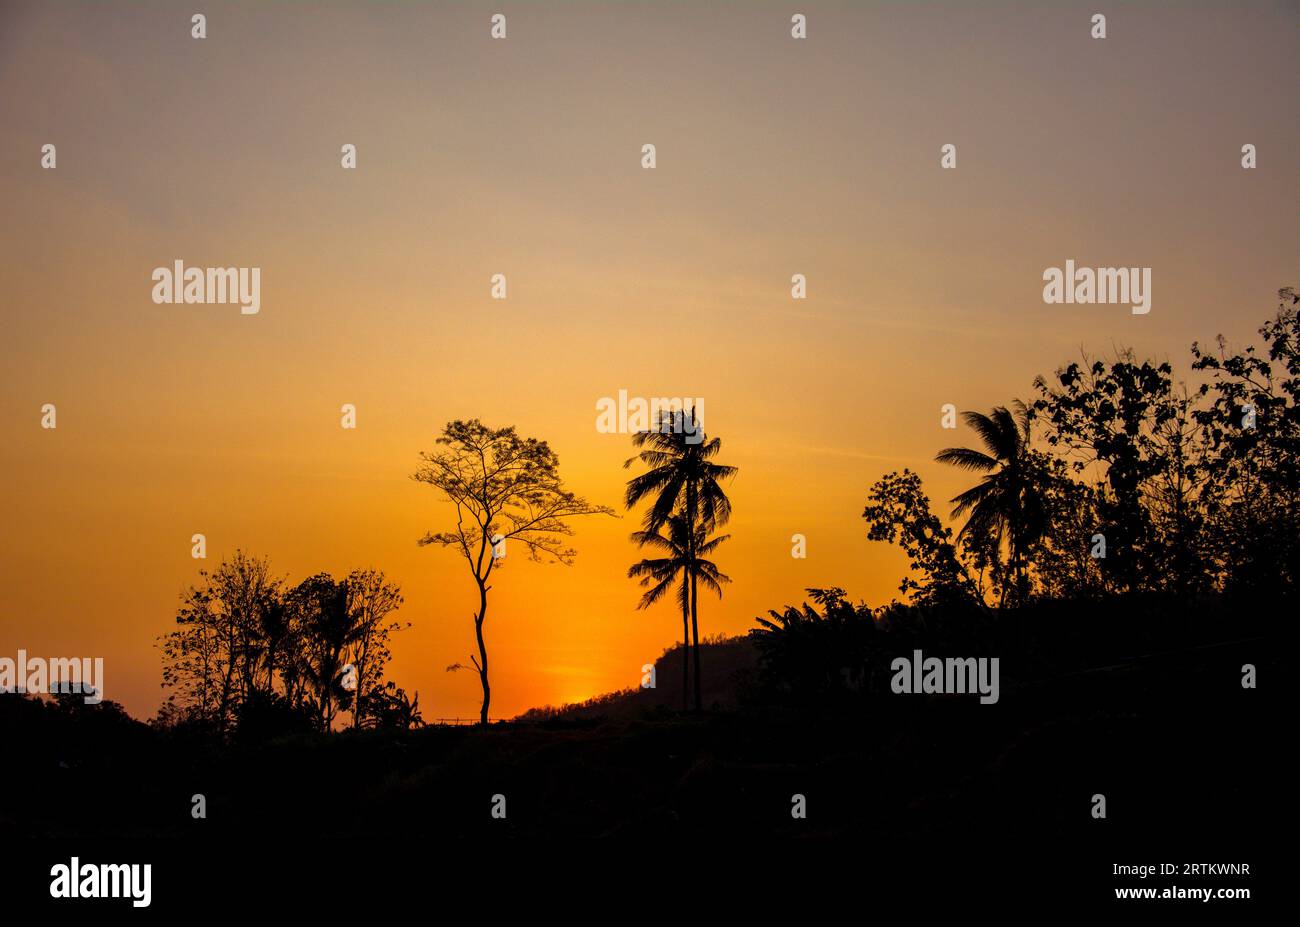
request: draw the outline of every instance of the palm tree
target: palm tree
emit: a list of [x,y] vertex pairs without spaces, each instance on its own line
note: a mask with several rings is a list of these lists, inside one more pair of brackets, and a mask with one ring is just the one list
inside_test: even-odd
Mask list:
[[[644,531],[655,535],[676,512],[686,520],[688,543],[693,546],[715,527],[725,524],[731,515],[730,501],[720,486],[720,481],[734,477],[737,468],[712,462],[722,446],[719,438],[709,439],[703,431],[703,425],[693,409],[662,413],[650,430],[633,434],[633,443],[640,453],[625,462],[625,468],[639,460],[650,469],[627,483],[625,503],[629,510],[646,497],[653,498],[644,520]],[[690,602],[693,648],[695,656],[695,706],[697,711],[702,708],[697,585],[699,570],[697,562],[690,570]],[[691,550],[692,562],[698,561],[699,550]]]
[[1025,558],[1027,548],[1041,537],[1046,527],[1045,503],[1037,469],[1033,464],[1030,440],[1031,415],[1024,403],[1016,399],[1012,409],[996,406],[988,415],[967,411],[962,417],[979,435],[988,452],[966,448],[948,448],[938,454],[935,461],[986,474],[979,483],[952,499],[952,518],[958,518],[969,512],[969,516],[958,537],[982,538],[991,541],[996,552],[1006,540],[1010,568],[1015,581],[1017,604],[1023,604],[1028,594],[1028,576]]
[[644,559],[629,568],[628,578],[640,578],[640,586],[651,586],[642,596],[638,609],[648,608],[660,599],[680,576],[677,598],[682,610],[683,628],[683,711],[689,709],[689,681],[688,668],[690,649],[689,624],[691,597],[691,576],[697,574],[706,587],[721,595],[721,583],[731,581],[710,561],[704,558],[730,537],[724,534],[709,541],[701,530],[696,543],[692,543],[686,518],[678,513],[667,520],[668,535],[647,531],[636,532],[631,537],[640,546],[660,550],[669,556],[659,558]]

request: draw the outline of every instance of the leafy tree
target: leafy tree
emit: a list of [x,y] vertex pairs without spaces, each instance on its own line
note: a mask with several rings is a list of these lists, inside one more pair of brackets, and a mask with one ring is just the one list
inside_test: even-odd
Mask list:
[[982,602],[980,588],[963,563],[958,547],[953,543],[953,532],[934,515],[918,474],[906,469],[887,474],[871,487],[862,517],[869,523],[868,539],[901,546],[910,561],[910,571],[901,581],[899,590],[916,604],[927,605],[953,601]]
[[226,657],[215,629],[209,591],[199,587],[191,587],[182,594],[182,602],[175,619],[178,628],[158,638],[162,659],[162,688],[169,691],[159,711],[159,717],[174,723],[191,722],[201,727],[221,728],[218,712],[218,681],[221,675],[221,666]]
[[608,507],[595,505],[565,489],[559,474],[559,459],[544,441],[519,436],[514,427],[492,429],[475,420],[450,422],[436,441],[444,450],[421,454],[422,465],[412,477],[440,491],[456,508],[456,530],[426,534],[418,543],[452,548],[466,560],[479,593],[479,607],[473,618],[479,656],[470,656],[483,688],[479,723],[487,725],[491,698],[488,657],[483,630],[488,606],[489,580],[501,562],[492,552],[514,544],[523,547],[531,560],[571,564],[577,553],[563,542],[574,531],[568,521],[576,516],[614,513]]
[[268,561],[238,551],[211,573],[200,572],[200,582],[183,592],[176,630],[159,638],[163,659],[163,688],[170,690],[159,714],[159,722],[168,726],[184,724],[254,739],[302,729],[306,720],[311,728],[328,732],[339,710],[354,708],[353,725],[360,723],[352,692],[342,686],[344,664],[350,661],[357,667],[359,689],[383,688],[390,636],[400,625],[386,619],[401,602],[400,591],[377,570],[357,570],[338,583],[323,572],[286,590],[284,580],[272,577]]
[[418,692],[413,699],[391,681],[381,686],[376,686],[359,696],[362,706],[361,716],[364,726],[381,729],[408,730],[425,725],[418,704]]
[[633,435],[633,444],[639,452],[623,464],[626,468],[639,461],[649,469],[627,482],[625,506],[631,510],[644,499],[652,501],[643,522],[645,536],[655,536],[674,514],[680,514],[685,521],[689,550],[690,605],[694,659],[696,711],[702,708],[701,674],[698,623],[698,581],[702,575],[701,554],[696,545],[717,527],[724,525],[730,519],[731,503],[720,483],[735,476],[738,468],[713,462],[721,448],[721,439],[707,437],[694,409],[662,412],[650,430]]
[[[368,692],[382,686],[385,669],[391,657],[390,635],[402,628],[399,622],[388,620],[390,615],[400,607],[403,601],[399,587],[387,581],[381,570],[354,570],[346,579],[349,609],[354,615],[354,631],[351,642],[350,661],[356,670],[356,693]],[[353,728],[361,728],[368,704],[358,696],[353,702]]]
[[709,540],[699,528],[693,541],[689,534],[691,528],[683,514],[669,516],[667,523],[668,535],[642,530],[631,535],[638,545],[666,553],[665,557],[644,559],[629,568],[628,578],[639,578],[641,587],[650,587],[642,596],[638,608],[647,608],[657,602],[678,580],[677,599],[682,611],[683,629],[683,711],[689,708],[689,691],[688,656],[690,652],[689,625],[692,575],[696,576],[709,589],[722,596],[721,583],[730,582],[729,578],[720,572],[713,562],[705,558],[730,536],[724,535]]
[[1293,287],[1280,290],[1277,315],[1258,330],[1268,350],[1266,359],[1252,346],[1232,354],[1221,335],[1212,354],[1193,344],[1194,369],[1210,376],[1199,388],[1199,395],[1210,399],[1210,405],[1193,413],[1203,432],[1202,466],[1207,477],[1203,498],[1216,567],[1222,584],[1234,589],[1294,589],[1300,576],[1300,317],[1296,314],[1300,296]]
[[1045,531],[1027,550],[1027,561],[1033,566],[1036,592],[1049,599],[1086,599],[1095,598],[1112,590],[1092,553],[1092,540],[1101,521],[1099,510],[1102,494],[1095,485],[1072,480],[1066,461],[1034,452],[1041,474],[1040,483],[1045,519]]
[[1067,456],[1077,474],[1095,466],[1102,471],[1104,491],[1097,507],[1102,518],[1097,530],[1106,537],[1107,555],[1101,566],[1122,590],[1136,590],[1145,576],[1162,576],[1183,585],[1197,577],[1197,528],[1194,501],[1199,474],[1193,459],[1194,424],[1190,397],[1174,385],[1170,363],[1137,362],[1126,350],[1112,363],[1097,361],[1070,364],[1056,373],[1057,388],[1040,376],[1034,383],[1041,395],[1032,408],[1047,423],[1047,444]]
[[336,582],[328,573],[321,573],[303,580],[289,595],[301,619],[307,646],[303,668],[312,690],[308,700],[315,712],[321,731],[330,731],[338,710],[349,707],[352,694],[342,684],[347,649],[355,642],[358,632],[358,613],[350,607],[347,581]]
[[282,580],[271,576],[268,561],[238,551],[210,573],[200,571],[200,583],[183,591],[181,606],[176,617],[177,629],[160,639],[164,662],[163,686],[172,690],[167,699],[176,710],[184,706],[191,716],[221,732],[227,731],[235,719],[234,711],[239,702],[260,687],[267,663],[268,648],[264,635],[268,612],[274,609],[282,588]]

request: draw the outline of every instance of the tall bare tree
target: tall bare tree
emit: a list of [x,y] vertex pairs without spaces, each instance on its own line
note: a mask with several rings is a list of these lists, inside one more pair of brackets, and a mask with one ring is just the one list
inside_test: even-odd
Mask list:
[[568,520],[578,515],[613,514],[612,508],[593,504],[565,489],[559,474],[559,459],[545,441],[519,436],[514,427],[492,429],[475,419],[450,421],[436,442],[442,449],[421,454],[422,464],[412,478],[437,489],[455,506],[456,528],[449,531],[426,534],[418,543],[452,548],[464,558],[479,591],[479,606],[474,618],[478,655],[469,657],[478,673],[482,689],[480,724],[487,725],[491,698],[487,649],[484,634],[491,577],[512,543],[534,561],[571,564],[577,553],[564,542],[574,532]]

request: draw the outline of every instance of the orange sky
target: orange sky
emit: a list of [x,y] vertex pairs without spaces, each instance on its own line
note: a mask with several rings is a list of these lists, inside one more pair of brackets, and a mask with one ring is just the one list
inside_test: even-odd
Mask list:
[[[423,532],[450,527],[447,508],[408,476],[447,419],[472,416],[550,441],[571,487],[599,504],[620,505],[629,439],[595,431],[596,400],[617,395],[705,397],[708,431],[724,438],[723,461],[740,467],[730,541],[715,559],[734,580],[723,602],[702,601],[702,632],[742,633],[767,608],[800,601],[805,586],[838,584],[874,605],[892,598],[904,562],[893,549],[867,543],[861,514],[868,485],[891,468],[920,469],[935,500],[953,496],[965,478],[929,462],[939,447],[971,440],[938,428],[942,403],[981,409],[1029,394],[1032,377],[1078,355],[1125,343],[1185,367],[1189,342],[1222,332],[1240,343],[1274,310],[1276,288],[1296,282],[1296,9],[1285,4],[1115,6],[1104,41],[1088,37],[1093,4],[806,4],[810,39],[789,39],[790,4],[282,5],[204,3],[209,38],[191,40],[188,7],[6,3],[0,13],[0,179],[4,199],[0,421],[6,516],[0,529],[0,654],[104,656],[107,696],[146,716],[160,701],[157,637],[171,628],[179,590],[198,575],[189,536],[206,533],[211,567],[237,547],[266,556],[290,578],[374,565],[399,582],[407,599],[391,674],[431,716],[472,716],[480,698],[473,675],[443,672],[473,650],[474,585],[452,553],[415,546]],[[635,612],[633,517],[581,521],[574,568],[511,561],[496,580],[488,624],[495,716],[630,686],[681,629],[671,604]],[[1041,272],[1072,258],[1081,265],[1151,266],[1154,308],[1144,317],[1117,306],[1043,305]],[[154,305],[150,271],[174,262],[262,268],[261,313],[243,317],[235,305]],[[487,18],[505,11],[509,38],[491,41]],[[958,170],[939,170],[939,146],[957,144]],[[790,300],[790,274],[808,275],[809,299]],[[358,430],[338,427],[342,403],[358,405]],[[358,145],[358,170],[339,168],[341,144]],[[509,299],[489,299],[492,274],[508,275]],[[57,144],[58,169],[40,170],[40,146]],[[58,430],[38,427],[45,402],[58,405]],[[808,559],[790,557],[792,533],[808,535]],[[1255,143],[1260,168],[1242,170],[1239,150]],[[640,169],[645,142],[657,145],[658,168]]]

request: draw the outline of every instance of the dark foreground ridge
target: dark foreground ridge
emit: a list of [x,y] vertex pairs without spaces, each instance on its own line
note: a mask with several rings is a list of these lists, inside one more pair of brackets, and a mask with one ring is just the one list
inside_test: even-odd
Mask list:
[[[555,849],[573,842],[590,859],[594,840],[619,848],[619,859],[664,864],[684,847],[730,846],[725,859],[736,863],[772,842],[815,850],[794,865],[852,865],[859,879],[973,879],[996,876],[1000,891],[1081,893],[1080,904],[1113,896],[1113,863],[1255,862],[1244,856],[1278,820],[1282,729],[1267,687],[1243,689],[1239,668],[1251,662],[1263,680],[1282,677],[1282,654],[1251,628],[1276,618],[1257,611],[1259,621],[1183,623],[1128,640],[1152,648],[1126,657],[1086,652],[1070,666],[1042,658],[1028,677],[1007,660],[998,704],[982,706],[976,696],[863,694],[796,708],[740,698],[734,708],[692,716],[633,705],[639,692],[606,699],[603,719],[591,706],[484,728],[454,727],[295,736],[225,746],[140,724],[108,705],[90,709],[10,698],[0,700],[6,743],[23,762],[4,764],[0,824],[25,841],[27,868],[79,855],[154,861],[164,885],[199,885],[233,865],[254,880],[266,866],[312,869],[317,854],[353,861],[382,882],[423,865],[461,867],[465,851],[527,855],[536,868],[556,865]],[[745,646],[734,641],[716,645],[716,665],[733,665]],[[1107,818],[1091,816],[1093,794],[1106,794]],[[206,819],[190,815],[195,793],[206,796]],[[791,816],[794,795],[805,796],[807,817]],[[505,818],[491,814],[497,795],[505,796]],[[1160,638],[1195,641],[1180,647],[1160,647]]]
[[[973,696],[901,697],[877,710],[804,712],[767,708],[645,720],[565,720],[321,736],[305,735],[220,750],[208,744],[176,742],[122,716],[104,719],[117,733],[96,730],[52,744],[13,723],[14,699],[5,699],[9,743],[23,764],[6,764],[2,818],[6,832],[36,837],[243,835],[254,829],[304,837],[356,834],[465,836],[630,837],[698,831],[738,835],[866,837],[892,845],[1076,838],[1098,828],[1131,837],[1154,831],[1192,835],[1235,822],[1254,822],[1267,799],[1262,782],[1281,734],[1258,707],[1267,694],[1244,689],[1226,667],[1257,659],[1257,641],[1245,640],[1159,653],[1032,684],[1006,684],[998,706],[984,706]],[[1108,795],[1109,820],[1095,823],[1089,816],[1089,797],[1100,790]],[[207,819],[191,818],[191,795],[207,797]],[[807,796],[808,818],[791,818],[793,794]],[[490,816],[494,794],[507,796],[506,818]],[[1257,667],[1266,678],[1275,667],[1273,655]]]

